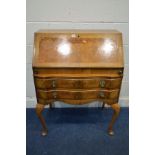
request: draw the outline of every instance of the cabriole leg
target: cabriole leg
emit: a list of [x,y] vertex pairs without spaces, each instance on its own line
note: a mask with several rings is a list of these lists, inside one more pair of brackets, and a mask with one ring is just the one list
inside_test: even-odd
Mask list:
[[112,136],[114,135],[113,126],[116,120],[119,115],[120,111],[120,107],[118,103],[114,103],[116,104],[112,104],[111,107],[114,111],[113,115],[112,116],[111,122],[109,124],[108,130],[108,134]]
[[105,103],[103,101],[102,105],[102,109],[106,108],[105,107]]
[[42,115],[42,111],[43,111],[45,105],[37,103],[36,108],[36,113],[40,121],[43,128],[42,132],[41,133],[42,136],[46,136],[48,132],[45,121]]
[[53,102],[49,104],[49,108],[52,109],[53,109],[54,105],[54,102]]

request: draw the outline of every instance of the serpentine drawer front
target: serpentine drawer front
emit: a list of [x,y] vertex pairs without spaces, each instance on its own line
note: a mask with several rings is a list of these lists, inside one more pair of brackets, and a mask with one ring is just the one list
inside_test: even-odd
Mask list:
[[43,99],[52,99],[56,100],[63,99],[73,99],[77,100],[82,99],[117,99],[119,92],[119,90],[99,90],[101,91],[95,90],[86,90],[80,91],[58,90],[42,91],[44,90],[37,90],[37,97]]
[[63,88],[72,89],[85,89],[102,88],[111,89],[120,88],[121,82],[121,78],[115,78],[111,79],[105,78],[99,78],[83,79],[72,79],[56,78],[58,79],[53,78],[43,79],[39,78],[35,78],[35,82],[36,88],[41,89],[59,89]]
[[112,118],[109,124],[108,131],[109,135],[114,135],[113,126],[115,121],[118,116],[120,111],[120,107],[118,103],[122,80],[123,76],[124,64],[123,59],[122,34],[115,30],[95,30],[91,31],[81,30],[41,30],[35,33],[34,44],[33,69],[34,82],[36,91],[37,102],[36,107],[36,111],[38,118],[39,118],[43,128],[42,135],[46,136],[48,131],[43,117],[42,112],[45,106],[49,105],[51,109],[55,101],[62,101],[69,104],[82,104],[89,103],[93,101],[98,101],[102,102],[102,108],[106,103],[113,108],[114,112]]

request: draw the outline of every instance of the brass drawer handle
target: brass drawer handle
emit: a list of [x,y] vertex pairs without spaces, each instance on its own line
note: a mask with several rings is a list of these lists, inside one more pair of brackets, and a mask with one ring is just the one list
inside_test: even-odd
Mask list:
[[99,92],[101,93],[99,94],[101,98],[104,98],[105,97],[103,92]]
[[103,88],[105,86],[105,82],[106,81],[102,80],[100,82],[100,87]]
[[53,98],[56,99],[57,97],[57,93],[55,92],[53,92]]
[[52,82],[52,87],[55,88],[56,86],[56,81],[54,79]]
[[122,74],[123,74],[123,71],[121,70],[117,73]]

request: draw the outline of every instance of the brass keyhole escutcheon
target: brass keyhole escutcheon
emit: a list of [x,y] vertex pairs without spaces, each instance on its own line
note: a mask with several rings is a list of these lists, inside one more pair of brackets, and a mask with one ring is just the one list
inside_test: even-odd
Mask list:
[[74,38],[79,38],[81,36],[78,34],[72,34],[71,37]]
[[105,82],[106,81],[102,80],[100,82],[100,87],[103,88],[105,86]]

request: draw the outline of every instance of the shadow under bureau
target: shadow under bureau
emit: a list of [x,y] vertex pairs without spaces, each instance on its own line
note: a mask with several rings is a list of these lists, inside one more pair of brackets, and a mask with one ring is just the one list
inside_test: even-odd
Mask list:
[[49,105],[51,108],[54,101],[62,101],[69,104],[82,104],[89,103],[92,101],[103,101],[103,106],[106,104],[110,105],[114,112],[111,120],[108,127],[108,131],[109,135],[114,135],[113,127],[114,123],[118,116],[120,111],[120,107],[118,103],[121,84],[123,76],[123,72],[124,66],[123,57],[122,34],[115,30],[94,30],[90,31],[86,30],[41,30],[35,33],[34,45],[33,68],[33,72],[36,94],[37,99],[36,110],[37,115],[41,123],[43,128],[42,135],[47,135],[48,130],[44,119],[42,115],[42,112],[45,106],[45,105]]

